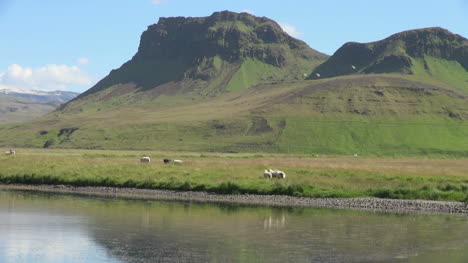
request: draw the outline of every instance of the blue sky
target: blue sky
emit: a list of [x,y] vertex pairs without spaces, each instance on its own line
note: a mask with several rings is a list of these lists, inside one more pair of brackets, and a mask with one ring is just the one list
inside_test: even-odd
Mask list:
[[218,0],[93,0],[70,1],[58,0],[0,0],[0,31],[3,35],[3,41],[0,41],[0,88],[5,87],[52,90],[57,89],[79,91],[83,91],[89,88],[113,69],[117,68],[132,57],[137,50],[141,33],[151,24],[157,23],[159,17],[184,16],[207,16],[215,11],[228,10],[239,12],[247,11],[259,16],[265,16],[277,21],[294,36],[303,40],[313,48],[330,55],[343,44],[349,41],[368,42],[382,39],[392,34],[405,30],[425,27],[440,26],[468,38],[468,0],[404,0],[382,1],[361,0],[347,1],[330,0],[326,1],[304,0],[275,1],[251,0],[224,1]]

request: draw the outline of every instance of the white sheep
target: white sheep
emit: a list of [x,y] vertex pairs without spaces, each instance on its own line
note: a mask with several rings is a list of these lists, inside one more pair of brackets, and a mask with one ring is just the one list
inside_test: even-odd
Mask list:
[[268,170],[264,170],[264,177],[268,179],[275,178],[282,179],[286,178],[286,176],[285,172],[275,169],[266,169]]
[[283,179],[287,176],[286,175],[283,171],[277,170],[275,168],[273,175],[274,178]]
[[278,171],[277,174],[277,178],[281,179],[285,179],[286,178],[286,174],[282,171]]
[[181,164],[184,162],[182,160],[174,159],[173,162],[175,164]]
[[5,152],[5,155],[9,155],[7,156],[11,155],[15,156],[16,152],[15,151],[10,149],[10,150]]
[[140,162],[143,163],[149,163],[151,161],[150,158],[151,157],[145,156],[144,156],[140,158]]
[[271,171],[270,169],[273,178],[277,178],[278,172],[278,170],[276,169],[272,169]]

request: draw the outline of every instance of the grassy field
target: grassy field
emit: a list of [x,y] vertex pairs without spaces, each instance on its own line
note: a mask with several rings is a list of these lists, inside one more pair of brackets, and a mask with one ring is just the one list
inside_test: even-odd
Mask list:
[[[0,156],[0,182],[7,184],[15,183],[28,184],[63,184],[81,186],[102,186],[204,191],[226,194],[275,194],[312,197],[374,197],[402,199],[454,200],[468,202],[468,163],[466,159],[383,158],[345,157],[315,157],[304,155],[270,154],[234,154],[132,151],[111,151],[18,149],[16,157]],[[286,180],[267,180],[263,178],[263,169],[272,168],[284,170],[287,174]],[[184,161],[183,165],[163,164],[162,158],[178,158]],[[152,163],[138,163],[141,155],[148,155],[152,157]]]

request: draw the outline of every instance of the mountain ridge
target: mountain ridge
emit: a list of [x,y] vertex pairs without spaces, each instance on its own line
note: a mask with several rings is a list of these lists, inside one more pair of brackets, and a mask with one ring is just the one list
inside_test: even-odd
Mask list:
[[[207,94],[223,92],[227,89],[235,89],[240,88],[231,82],[237,77],[242,89],[260,83],[282,80],[291,80],[304,79],[306,74],[310,72],[310,66],[321,64],[328,56],[310,48],[305,42],[294,38],[285,33],[277,23],[265,17],[258,17],[245,13],[236,13],[228,11],[214,13],[207,17],[182,17],[160,18],[157,24],[151,25],[142,33],[138,50],[133,57],[119,68],[111,71],[106,77],[90,89],[79,96],[78,99],[118,84],[135,84],[135,88],[142,90],[156,89],[163,84],[171,83],[170,92],[184,91]],[[245,76],[245,68],[251,64],[255,64],[266,69],[251,76]],[[165,88],[160,88],[161,93],[167,93]]]
[[57,109],[62,104],[77,96],[79,93],[64,91],[52,91],[26,90],[15,88],[0,88],[0,123],[4,124],[7,123],[15,123],[33,120],[33,119],[44,115]]
[[400,32],[392,35],[382,40],[366,43],[350,42],[346,43],[341,47],[325,62],[317,67],[309,77],[311,79],[325,78],[343,75],[358,74],[398,73],[405,74],[423,75],[450,82],[457,85],[461,89],[468,91],[467,83],[468,79],[468,75],[460,76],[461,80],[457,83],[447,80],[447,73],[441,73],[437,72],[443,63],[446,68],[447,66],[445,61],[450,61],[451,71],[456,71],[462,75],[468,71],[468,40],[462,36],[439,27],[431,27]]
[[54,91],[30,90],[15,88],[0,88],[0,94],[9,95],[9,96],[25,98],[31,99],[33,101],[41,103],[57,102],[62,103],[67,102],[72,99],[78,96],[81,93],[69,91],[56,90]]

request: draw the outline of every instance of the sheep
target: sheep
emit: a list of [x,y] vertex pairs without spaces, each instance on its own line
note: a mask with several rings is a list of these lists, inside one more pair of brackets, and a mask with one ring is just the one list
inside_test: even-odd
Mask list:
[[181,164],[184,162],[181,160],[174,159],[170,159],[164,158],[166,159],[163,159],[164,164],[174,163],[175,164]]
[[143,163],[149,163],[151,161],[150,158],[151,157],[145,156],[144,156],[140,158],[140,162]]
[[5,152],[5,155],[9,155],[7,156],[11,155],[15,156],[16,152],[15,151],[10,149],[10,150]]
[[357,68],[353,65],[351,65],[352,69],[356,70],[355,69]]
[[270,170],[273,178],[277,178],[278,172],[278,170],[274,169],[272,169]]
[[322,76],[318,73],[314,74],[317,75],[315,76],[320,78]]
[[277,178],[281,179],[285,179],[286,177],[286,176],[285,172],[281,171],[278,171],[277,174]]
[[275,178],[282,179],[286,178],[286,176],[285,172],[275,169],[266,169],[268,170],[264,170],[264,178],[268,179]]

